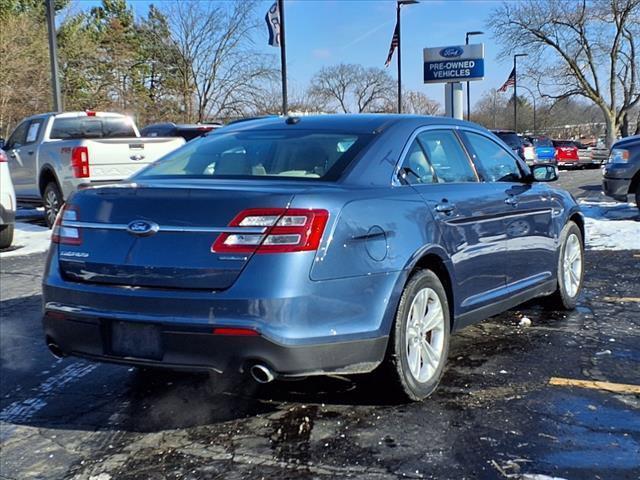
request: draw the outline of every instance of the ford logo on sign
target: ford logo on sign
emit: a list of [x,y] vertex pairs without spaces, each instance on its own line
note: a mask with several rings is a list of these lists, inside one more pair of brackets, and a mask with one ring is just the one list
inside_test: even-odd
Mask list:
[[155,234],[159,229],[159,225],[153,222],[146,221],[142,220],[138,220],[130,222],[125,229],[131,234],[139,236],[147,236]]
[[448,47],[441,50],[440,50],[439,54],[443,57],[448,58],[455,58],[461,56],[463,53],[463,49],[460,47]]

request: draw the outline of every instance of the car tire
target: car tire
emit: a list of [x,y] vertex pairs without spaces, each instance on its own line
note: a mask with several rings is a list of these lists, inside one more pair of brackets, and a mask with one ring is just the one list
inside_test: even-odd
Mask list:
[[398,390],[404,397],[414,401],[422,401],[436,390],[443,374],[449,349],[450,327],[451,322],[446,292],[441,282],[435,273],[429,270],[420,270],[411,276],[401,296],[390,338],[387,356],[387,368],[398,386]]
[[573,310],[576,306],[578,297],[582,288],[584,277],[584,245],[581,231],[575,222],[569,221],[564,227],[560,235],[560,249],[558,257],[557,272],[557,288],[555,292],[548,297],[548,306],[556,310]]
[[61,191],[55,182],[49,182],[44,189],[43,198],[45,213],[45,220],[48,227],[52,228],[58,213],[64,202]]
[[0,249],[5,249],[10,247],[12,243],[14,235],[14,224],[10,224],[8,225],[0,226]]

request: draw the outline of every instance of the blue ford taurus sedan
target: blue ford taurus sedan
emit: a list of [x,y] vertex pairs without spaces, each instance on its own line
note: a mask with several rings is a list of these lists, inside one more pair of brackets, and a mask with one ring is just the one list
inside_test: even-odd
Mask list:
[[584,222],[571,195],[542,183],[557,179],[556,167],[540,164],[531,169],[490,132],[474,124],[444,118],[385,115],[263,118],[235,124],[181,147],[122,183],[82,190],[73,195],[57,219],[44,280],[44,333],[52,353],[141,366],[248,372],[259,382],[306,375],[366,373],[382,366],[399,391],[416,401],[434,391],[443,373],[451,332],[534,298],[546,295],[556,308],[573,309],[583,281]]

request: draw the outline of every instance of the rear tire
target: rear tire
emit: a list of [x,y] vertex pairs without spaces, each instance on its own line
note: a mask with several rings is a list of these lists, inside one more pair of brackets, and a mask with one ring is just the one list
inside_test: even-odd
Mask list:
[[5,225],[0,227],[0,249],[5,249],[10,247],[12,243],[14,234],[14,224]]
[[576,306],[578,297],[582,288],[584,276],[584,247],[582,234],[578,226],[573,221],[569,221],[563,229],[560,235],[560,249],[558,257],[557,274],[557,290],[547,298],[547,303],[549,307],[558,310],[573,310]]
[[429,270],[421,270],[414,274],[409,280],[402,294],[390,338],[386,363],[389,374],[395,381],[404,397],[414,401],[423,400],[435,391],[443,374],[449,349],[450,327],[450,317],[446,291],[436,274]]
[[46,223],[49,228],[52,228],[55,222],[56,217],[64,202],[62,195],[59,188],[55,182],[49,182],[44,189],[43,197],[45,212],[45,217]]

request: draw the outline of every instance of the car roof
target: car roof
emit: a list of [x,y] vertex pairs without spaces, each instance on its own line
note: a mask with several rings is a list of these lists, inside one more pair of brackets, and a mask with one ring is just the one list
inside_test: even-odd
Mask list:
[[404,124],[408,126],[446,125],[457,126],[467,125],[478,127],[471,123],[446,117],[394,114],[328,114],[326,115],[315,115],[295,117],[264,117],[230,124],[222,128],[226,131],[285,129],[291,128],[317,130],[332,132],[372,133],[381,131],[395,125]]
[[616,141],[613,146],[633,145],[640,144],[640,135],[636,135],[634,136],[626,137]]

